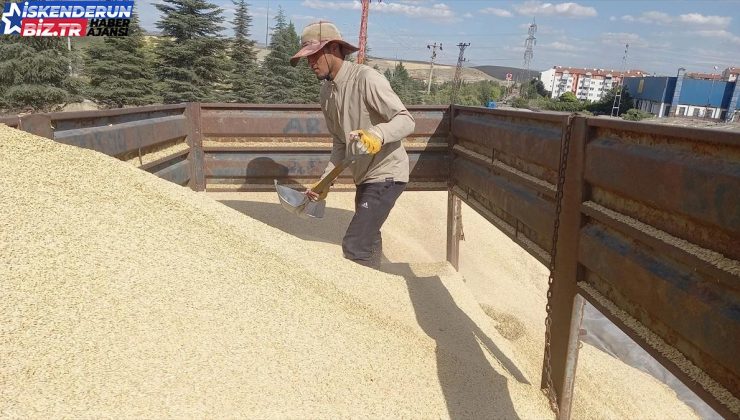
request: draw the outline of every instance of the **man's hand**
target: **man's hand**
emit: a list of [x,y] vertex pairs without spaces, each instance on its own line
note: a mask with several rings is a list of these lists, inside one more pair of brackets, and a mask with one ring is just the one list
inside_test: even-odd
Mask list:
[[355,130],[350,132],[349,135],[351,141],[355,141],[354,147],[357,154],[376,154],[380,149],[383,143],[381,136],[374,128],[370,128],[365,130]]
[[323,191],[319,193],[312,190],[317,186],[318,182],[309,187],[304,193],[311,201],[320,201],[325,200],[328,194],[328,192],[329,188],[327,188]]

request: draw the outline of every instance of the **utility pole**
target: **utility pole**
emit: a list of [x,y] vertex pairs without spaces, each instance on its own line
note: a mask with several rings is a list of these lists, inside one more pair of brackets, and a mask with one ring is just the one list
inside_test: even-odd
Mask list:
[[429,95],[432,81],[432,75],[433,71],[434,61],[436,57],[436,51],[437,47],[439,47],[440,51],[442,51],[443,50],[442,45],[440,42],[439,46],[435,43],[431,45],[427,44],[427,48],[432,50],[430,64],[429,81],[428,79],[427,95]]
[[367,24],[370,2],[372,0],[362,0],[361,5],[362,3],[361,21],[359,39],[359,49],[357,59],[357,64],[362,64],[366,61],[367,38]]
[[622,70],[618,87],[618,89],[615,95],[612,109],[611,114],[612,117],[618,117],[621,104],[621,98],[625,75],[629,44],[626,44],[622,62]]
[[[524,64],[526,71],[526,86],[525,95],[528,96],[528,89],[531,77],[530,72],[531,61],[533,57],[533,48],[536,43],[536,39],[535,35],[537,30],[537,26],[533,17],[533,22],[529,25],[528,32],[528,37],[525,41]],[[520,95],[521,93],[521,86],[520,88]]]
[[464,57],[464,51],[466,47],[470,45],[470,43],[460,43],[456,45],[460,48],[460,50],[456,69],[453,81],[452,88],[452,92],[450,102],[454,105],[460,88],[461,82],[462,65],[464,61],[468,61]]
[[269,13],[270,1],[268,0],[267,3],[266,23],[265,43],[265,48],[269,48],[268,40],[269,28]]

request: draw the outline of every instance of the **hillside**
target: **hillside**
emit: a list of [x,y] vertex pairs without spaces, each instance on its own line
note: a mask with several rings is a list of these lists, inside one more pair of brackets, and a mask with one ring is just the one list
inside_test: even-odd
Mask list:
[[[506,78],[506,74],[511,72],[514,80],[522,80],[526,78],[527,69],[515,68],[517,67],[495,66],[477,66],[473,68],[482,72],[491,77],[503,80],[507,79]],[[538,77],[541,71],[536,69],[531,69],[529,74],[533,77]]]
[[[403,61],[403,65],[408,71],[411,77],[415,79],[428,80],[429,72],[429,62]],[[433,77],[436,83],[442,83],[447,81],[451,81],[454,77],[456,66],[440,65],[435,64],[433,72]],[[498,81],[504,80],[495,78],[474,68],[464,68],[462,70],[462,80],[472,82],[487,80]],[[399,61],[371,57],[367,63],[371,66],[377,65],[383,73],[387,69],[393,69]]]
[[[407,70],[412,78],[427,81],[429,74],[429,63],[417,61],[401,61]],[[499,78],[488,74],[475,68],[466,68],[464,67],[462,71],[462,80],[470,82],[474,82],[486,80],[497,81],[502,82],[506,77]],[[435,64],[433,72],[433,77],[436,83],[442,83],[453,80],[456,68],[455,66]],[[369,57],[367,64],[371,66],[377,66],[383,72],[388,69],[394,69],[400,60],[375,57]],[[268,49],[258,47],[258,60],[263,60],[265,56],[269,53]]]

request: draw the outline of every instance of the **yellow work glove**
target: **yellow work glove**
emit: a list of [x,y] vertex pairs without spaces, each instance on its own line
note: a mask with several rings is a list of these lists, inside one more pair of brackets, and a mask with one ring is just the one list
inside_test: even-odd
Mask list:
[[376,154],[380,149],[383,143],[383,140],[381,135],[376,129],[370,128],[368,129],[350,131],[350,139],[355,141],[354,145],[356,154]]

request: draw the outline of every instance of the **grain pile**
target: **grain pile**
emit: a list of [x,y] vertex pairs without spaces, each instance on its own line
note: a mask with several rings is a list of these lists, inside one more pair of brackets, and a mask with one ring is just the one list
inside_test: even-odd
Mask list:
[[[158,179],[117,160],[93,152],[54,143],[0,125],[0,279],[0,417],[250,417],[552,418],[539,387],[545,270],[469,209],[464,212],[467,241],[462,244],[463,279],[444,263],[446,196],[442,193],[403,194],[384,231],[386,258],[382,274],[342,260],[339,249],[343,229],[351,216],[352,193],[331,195],[326,219],[309,223],[281,211],[274,194],[214,194],[233,211],[207,197]],[[694,415],[656,380],[586,345],[581,352],[574,410],[575,418],[690,418]]]
[[[323,249],[241,214],[204,196],[158,179],[117,159],[32,136],[0,125],[0,301],[0,417],[284,417],[483,418],[550,418],[546,401],[537,388],[538,378],[527,375],[509,343],[498,334],[456,273],[443,264],[400,265],[391,268],[401,275],[380,273],[343,260],[338,253],[323,253]],[[273,212],[275,218],[291,215]]]
[[[463,222],[466,240],[461,242],[460,265],[463,283],[452,281],[447,284],[455,302],[498,347],[513,355],[510,359],[534,387],[538,386],[542,367],[547,269],[469,207],[463,205]],[[584,342],[579,357],[573,411],[573,418],[605,419],[618,418],[690,419],[698,417],[688,406],[679,400],[674,392],[648,374],[631,367]],[[445,259],[447,192],[405,192],[400,198],[383,229],[385,261],[383,267],[386,271],[422,267],[434,270],[434,264]],[[301,219],[280,217],[281,210],[272,193],[213,193],[209,195],[249,216],[265,222],[310,243],[308,252],[326,255],[339,255],[343,230],[352,217],[353,193],[333,193],[329,195],[326,219],[307,222]],[[394,299],[408,299],[418,307],[423,301],[412,287],[399,287],[396,282],[348,281],[340,276],[329,276],[338,288],[381,311]],[[510,389],[519,382],[510,379]],[[532,418],[519,411],[521,418]]]

